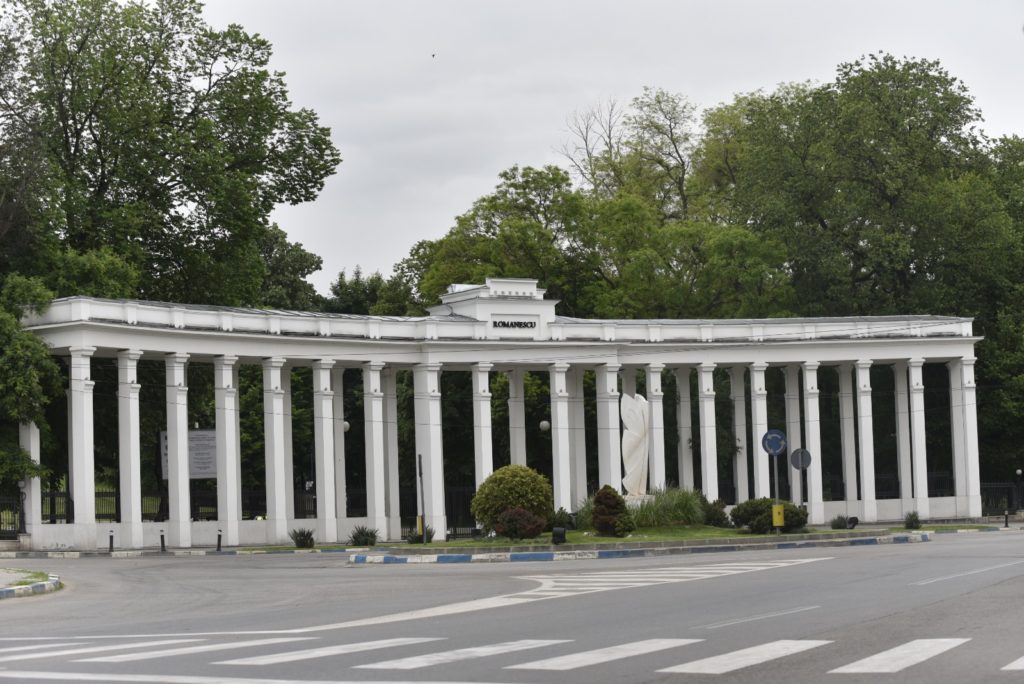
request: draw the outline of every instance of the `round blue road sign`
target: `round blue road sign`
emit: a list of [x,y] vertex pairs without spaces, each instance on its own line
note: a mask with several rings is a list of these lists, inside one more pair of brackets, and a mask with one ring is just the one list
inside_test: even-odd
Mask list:
[[787,446],[787,439],[785,434],[782,430],[774,429],[769,429],[763,436],[761,443],[764,450],[769,454],[773,456],[778,456],[786,452]]

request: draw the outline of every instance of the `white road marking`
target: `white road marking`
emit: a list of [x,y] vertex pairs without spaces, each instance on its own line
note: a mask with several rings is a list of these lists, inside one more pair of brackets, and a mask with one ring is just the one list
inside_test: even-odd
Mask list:
[[775,612],[756,615],[697,627],[705,629],[712,630],[744,623],[788,615],[796,613],[804,612],[820,608],[820,606],[804,606]]
[[647,654],[703,641],[702,639],[687,639],[650,639],[541,660],[526,663],[507,667],[504,669],[521,669],[534,670],[565,671],[605,663],[624,658]]
[[952,639],[920,639],[911,641],[896,647],[836,669],[830,671],[830,673],[895,673],[922,662],[963,644],[971,640],[966,638],[956,638]]
[[779,640],[764,644],[659,670],[658,672],[668,673],[723,674],[805,651],[832,643],[831,641],[817,640]]
[[912,583],[911,586],[922,586],[937,582],[964,577],[989,571],[1017,565],[1024,563],[1024,560],[1021,560],[977,569],[969,571],[938,577],[928,579]]
[[21,646],[0,648],[0,653],[16,652],[23,651],[36,650],[48,648],[55,648],[73,646],[77,644],[71,642],[64,643],[51,643],[28,645]]
[[472,647],[398,659],[357,666],[355,669],[393,669],[408,670],[503,654],[564,643],[572,640],[520,640],[477,647]]
[[243,658],[212,663],[218,665],[251,665],[260,666],[291,662],[366,651],[443,640],[439,637],[425,637],[423,638],[396,638],[338,645],[267,655]]
[[[542,585],[536,588],[517,593],[367,618],[300,628],[282,629],[149,634],[114,635],[98,637],[63,637],[68,638],[129,638],[239,636],[303,634],[379,625],[412,620],[432,618],[520,605],[534,601],[568,597],[610,590],[698,580],[794,566],[833,559],[833,557],[814,558],[746,563],[739,562],[641,570],[633,572],[614,571],[590,573],[527,576],[517,578],[537,581]],[[617,583],[598,586],[603,578],[620,578],[629,575],[635,579],[627,587]],[[582,578],[587,582],[594,581],[594,586],[571,586]]]
[[[366,681],[340,680],[308,680],[243,678],[218,676],[214,677],[175,675],[117,674],[108,674],[65,672],[9,671],[0,670],[0,678],[20,680],[43,680],[65,682],[138,682],[144,684],[366,684]],[[450,681],[403,680],[387,681],[378,680],[374,684],[451,684]],[[493,682],[481,683],[460,681],[459,684],[498,684]]]
[[159,646],[201,641],[201,639],[164,639],[166,640],[117,644],[111,645],[82,647],[53,651],[29,653],[22,653],[14,655],[0,656],[0,662],[7,662],[19,660],[56,657],[88,653]]
[[1024,656],[1018,659],[1001,668],[1001,670],[1006,671],[1017,671],[1024,670]]
[[240,642],[218,643],[189,646],[153,651],[105,656],[77,660],[74,662],[128,662],[199,653],[246,648],[310,640],[316,637],[285,637],[281,638],[261,639]]

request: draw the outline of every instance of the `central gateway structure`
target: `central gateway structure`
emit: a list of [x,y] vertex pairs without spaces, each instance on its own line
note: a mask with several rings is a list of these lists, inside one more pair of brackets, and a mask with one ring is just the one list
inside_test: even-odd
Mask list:
[[[355,525],[373,526],[390,538],[399,538],[396,370],[411,370],[414,378],[415,450],[423,459],[425,523],[445,531],[440,371],[462,371],[472,374],[476,485],[492,471],[491,372],[508,373],[511,462],[526,464],[523,373],[531,370],[550,373],[552,468],[555,506],[571,510],[587,495],[583,372],[596,373],[599,484],[621,488],[619,392],[635,394],[637,372],[643,372],[650,410],[648,482],[651,488],[666,486],[665,410],[677,411],[678,469],[684,488],[695,484],[690,401],[698,401],[701,489],[710,501],[719,497],[713,370],[729,369],[737,447],[734,468],[738,500],[746,499],[751,478],[755,497],[770,496],[769,462],[758,445],[768,427],[765,370],[772,365],[785,367],[787,431],[791,449],[802,446],[813,454],[803,498],[799,478],[790,473],[794,499],[808,501],[810,523],[822,523],[835,514],[857,515],[864,521],[900,518],[911,509],[926,517],[976,517],[981,515],[972,319],[932,316],[739,320],[586,320],[559,316],[534,279],[489,278],[484,285],[454,285],[425,318],[320,314],[73,297],[54,301],[48,311],[23,322],[69,364],[69,479],[74,508],[73,523],[42,523],[39,480],[25,483],[28,544],[37,549],[106,547],[109,529],[122,549],[155,546],[164,530],[171,546],[213,545],[220,530],[227,545],[287,542],[289,529],[313,522],[293,519],[290,367],[312,367],[318,541],[346,539]],[[166,365],[169,519],[160,523],[142,521],[138,360],[161,359]],[[212,363],[216,406],[217,521],[190,521],[186,362]],[[91,358],[116,357],[118,366],[120,522],[96,526]],[[263,368],[267,519],[241,520],[238,372],[240,364],[260,364]],[[943,362],[949,370],[955,496],[929,497],[922,365]],[[344,487],[342,369],[355,367],[363,369],[367,498],[367,516],[348,519],[337,486]],[[880,363],[895,372],[899,499],[876,499],[870,368]],[[823,501],[818,372],[823,365],[838,366],[845,501]],[[661,377],[673,372],[680,391],[677,406],[664,406]],[[38,460],[39,430],[28,423],[21,429],[22,445]],[[698,396],[690,398],[690,373],[697,373]],[[748,474],[748,444],[754,453]]]

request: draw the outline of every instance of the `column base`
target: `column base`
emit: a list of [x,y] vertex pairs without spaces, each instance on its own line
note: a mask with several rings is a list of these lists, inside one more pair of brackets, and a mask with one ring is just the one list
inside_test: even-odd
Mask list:
[[809,524],[813,524],[820,525],[826,523],[823,502],[817,502],[808,504],[807,511],[808,509],[808,520]]
[[931,517],[930,510],[930,501],[926,498],[924,499],[917,499],[913,501],[914,508],[921,520],[926,520]]
[[75,549],[81,551],[94,551],[99,547],[97,538],[98,528],[96,523],[73,523],[73,541]]
[[121,544],[123,548],[132,549],[141,549],[144,547],[143,532],[143,526],[141,521],[136,522],[121,523]]
[[860,516],[861,522],[877,522],[878,518],[876,501],[873,498],[872,500],[861,501],[862,515]]
[[189,548],[192,546],[191,535],[191,521],[169,521],[164,522],[167,538],[167,545],[180,548]]
[[438,541],[444,541],[447,533],[447,527],[446,516],[442,515],[436,516],[426,515],[426,525],[434,529],[434,539]]
[[391,516],[388,520],[386,530],[387,530],[386,539],[390,541],[393,540],[399,540],[402,538],[401,527],[401,520],[399,516]]
[[288,533],[288,523],[287,519],[269,519],[265,521],[265,527],[266,543],[275,545],[291,543]]
[[221,539],[222,546],[232,547],[239,545],[239,522],[236,520],[225,520],[219,519],[217,523],[222,536]]
[[318,518],[316,528],[316,539],[321,543],[334,543],[338,541],[338,527],[336,518],[331,517],[329,518]]

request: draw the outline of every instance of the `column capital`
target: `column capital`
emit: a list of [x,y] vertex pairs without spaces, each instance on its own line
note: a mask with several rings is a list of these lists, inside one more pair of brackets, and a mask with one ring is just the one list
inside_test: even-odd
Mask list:
[[434,372],[440,372],[442,369],[442,364],[438,362],[428,362],[424,363],[419,363],[414,365],[414,369],[419,371]]
[[607,373],[618,373],[622,369],[622,365],[617,363],[608,363],[600,365],[600,367],[604,368]]
[[126,349],[117,351],[117,357],[119,362],[124,361],[128,361],[137,362],[143,355],[143,351],[135,349]]
[[713,371],[718,365],[714,362],[703,362],[698,366],[702,372],[706,372]]
[[368,371],[378,372],[382,371],[386,364],[385,362],[377,360],[372,360],[362,363],[364,370],[370,370]]
[[770,365],[766,362],[762,361],[757,361],[749,364],[751,370],[757,372],[764,373]]
[[165,361],[168,366],[175,365],[184,365],[188,360],[190,355],[188,353],[180,352],[172,352],[165,355]]
[[650,372],[655,372],[659,373],[665,369],[666,364],[659,362],[654,362],[646,364],[646,369]]
[[490,362],[478,362],[473,365],[474,370],[482,372],[489,372],[494,368],[494,364]]
[[571,364],[567,362],[556,362],[549,365],[550,372],[557,373],[566,373],[569,369]]
[[279,370],[283,368],[287,362],[287,359],[280,357],[267,357],[262,360],[263,368],[269,370]]
[[865,370],[870,369],[873,364],[873,360],[869,359],[860,359],[855,361],[855,365],[858,370]]
[[820,362],[816,361],[807,361],[802,364],[803,368],[805,372],[816,372],[821,366]]
[[73,357],[90,357],[96,352],[96,347],[92,346],[73,346],[68,348],[69,354]]
[[332,369],[335,365],[336,361],[332,359],[318,359],[313,362],[313,366],[314,370],[324,371],[328,371]]
[[925,359],[916,357],[914,358],[907,359],[907,363],[910,368],[920,368],[925,364]]

